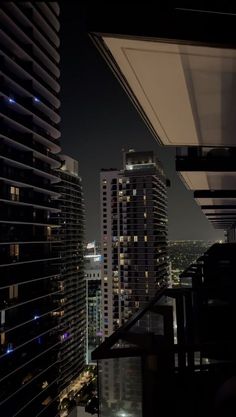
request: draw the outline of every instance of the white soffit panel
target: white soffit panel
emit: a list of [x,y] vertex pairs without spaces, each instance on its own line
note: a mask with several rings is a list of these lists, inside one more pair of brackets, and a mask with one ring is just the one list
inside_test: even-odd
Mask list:
[[194,190],[224,190],[226,189],[231,190],[235,190],[236,178],[236,172],[215,172],[193,171],[183,171],[178,173],[182,178],[186,184],[189,189]]
[[235,205],[236,207],[236,197],[235,199],[229,198],[215,198],[213,199],[209,197],[210,198],[197,198],[195,199],[197,203],[201,206],[206,205],[206,206],[221,205]]
[[207,176],[205,172],[194,172],[188,171],[190,172],[183,172],[179,173],[186,185],[190,190],[208,190],[210,189]]
[[210,214],[223,214],[228,212],[232,213],[236,213],[236,209],[232,208],[231,209],[229,208],[225,208],[223,209],[205,209],[201,210],[205,213]]
[[236,95],[233,88],[236,81],[236,51],[232,49],[212,48],[203,46],[183,45],[153,40],[133,39],[103,36],[103,40],[110,51],[123,76],[160,139],[162,144],[179,146],[190,145],[227,145],[236,146],[235,118],[233,109],[236,104]]

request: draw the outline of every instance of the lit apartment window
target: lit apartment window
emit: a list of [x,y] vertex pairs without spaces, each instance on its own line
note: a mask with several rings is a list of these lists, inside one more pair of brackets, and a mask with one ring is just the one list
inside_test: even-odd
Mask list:
[[120,177],[119,182],[121,185],[123,180],[121,178]]
[[147,218],[147,214],[148,213],[144,212],[144,218]]
[[19,201],[19,188],[17,187],[11,186],[10,189],[10,196],[12,201]]
[[133,196],[136,196],[137,194],[137,190],[135,189],[133,189]]
[[49,226],[47,226],[47,239],[50,239],[51,237],[51,227]]
[[144,241],[147,242],[148,240],[148,238],[146,234],[144,237]]
[[134,236],[134,242],[138,242],[138,236]]
[[10,256],[13,258],[17,258],[18,260],[19,254],[19,244],[11,244],[10,247]]
[[5,324],[5,310],[2,310],[1,313],[0,317],[1,315],[1,325]]
[[103,179],[102,182],[103,184],[107,184],[107,180],[105,179]]
[[18,297],[18,285],[11,285],[9,288],[9,299],[19,298]]
[[4,345],[5,343],[5,332],[1,333],[1,345]]
[[148,278],[148,271],[145,271],[145,277]]
[[120,242],[123,242],[124,241],[124,237],[122,236],[120,236]]

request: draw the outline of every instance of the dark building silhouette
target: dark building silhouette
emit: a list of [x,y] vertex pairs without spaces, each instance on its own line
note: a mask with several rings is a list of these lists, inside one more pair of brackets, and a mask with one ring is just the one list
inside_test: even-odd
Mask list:
[[2,1],[0,7],[0,61],[1,65],[0,86],[0,271],[0,312],[1,316],[0,341],[0,415],[5,417],[16,416],[21,417],[30,415],[43,417],[56,415],[59,373],[58,354],[61,343],[58,331],[58,320],[54,314],[60,310],[56,296],[61,293],[58,260],[59,255],[52,244],[52,230],[57,226],[51,216],[59,211],[56,204],[58,194],[53,185],[60,180],[54,171],[62,164],[56,154],[60,151],[58,124],[60,120],[58,113],[60,103],[58,96],[60,89],[58,78],[60,73],[58,67],[60,59],[58,49],[60,43],[58,35],[59,25],[58,19],[59,7],[56,2],[14,2]]

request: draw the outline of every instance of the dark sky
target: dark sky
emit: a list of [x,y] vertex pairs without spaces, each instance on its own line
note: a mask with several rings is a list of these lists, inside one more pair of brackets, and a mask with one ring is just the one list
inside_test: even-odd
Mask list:
[[84,190],[86,219],[86,240],[100,239],[99,206],[99,172],[101,168],[121,168],[122,160],[122,148],[134,148],[138,150],[154,150],[162,163],[166,174],[171,182],[171,187],[168,192],[169,227],[169,239],[196,239],[209,240],[222,239],[222,233],[213,229],[193,199],[192,192],[186,190],[175,171],[175,148],[164,148],[159,146],[149,131],[123,90],[87,35],[85,22],[86,18],[82,2],[66,1],[61,2],[61,81],[62,151],[79,160],[80,172],[82,177]]

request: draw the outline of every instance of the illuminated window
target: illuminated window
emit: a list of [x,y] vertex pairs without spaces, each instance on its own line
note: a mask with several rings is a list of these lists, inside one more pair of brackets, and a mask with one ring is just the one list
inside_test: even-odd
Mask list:
[[120,261],[120,265],[124,265],[124,259],[121,259]]
[[144,218],[147,218],[147,214],[148,213],[144,212]]
[[137,190],[135,189],[133,189],[133,196],[136,196],[137,194]]
[[148,278],[148,271],[145,271],[145,277]]
[[144,201],[146,201],[146,195],[144,195],[143,198]]
[[126,201],[129,202],[130,202],[130,196],[127,196]]
[[107,180],[105,179],[103,179],[102,182],[103,184],[107,184]]
[[51,227],[49,226],[47,226],[47,239],[50,239],[51,237]]
[[64,310],[60,310],[62,311],[58,311],[52,312],[52,316],[56,316],[61,317],[64,315]]
[[144,236],[144,241],[147,242],[148,240],[147,235]]
[[12,201],[19,201],[19,188],[17,187],[11,186],[10,189],[10,196]]
[[104,281],[107,281],[109,279],[106,277],[104,277]]
[[9,299],[19,298],[18,297],[18,285],[11,285],[9,288]]
[[11,244],[10,247],[10,256],[14,258],[18,258],[19,256],[19,244]]
[[120,236],[120,242],[123,242],[124,241],[124,237],[122,236]]
[[120,177],[119,182],[121,185],[122,183],[122,179]]
[[138,236],[134,236],[134,242],[138,242]]
[[5,324],[5,310],[2,310],[1,313],[1,325]]

